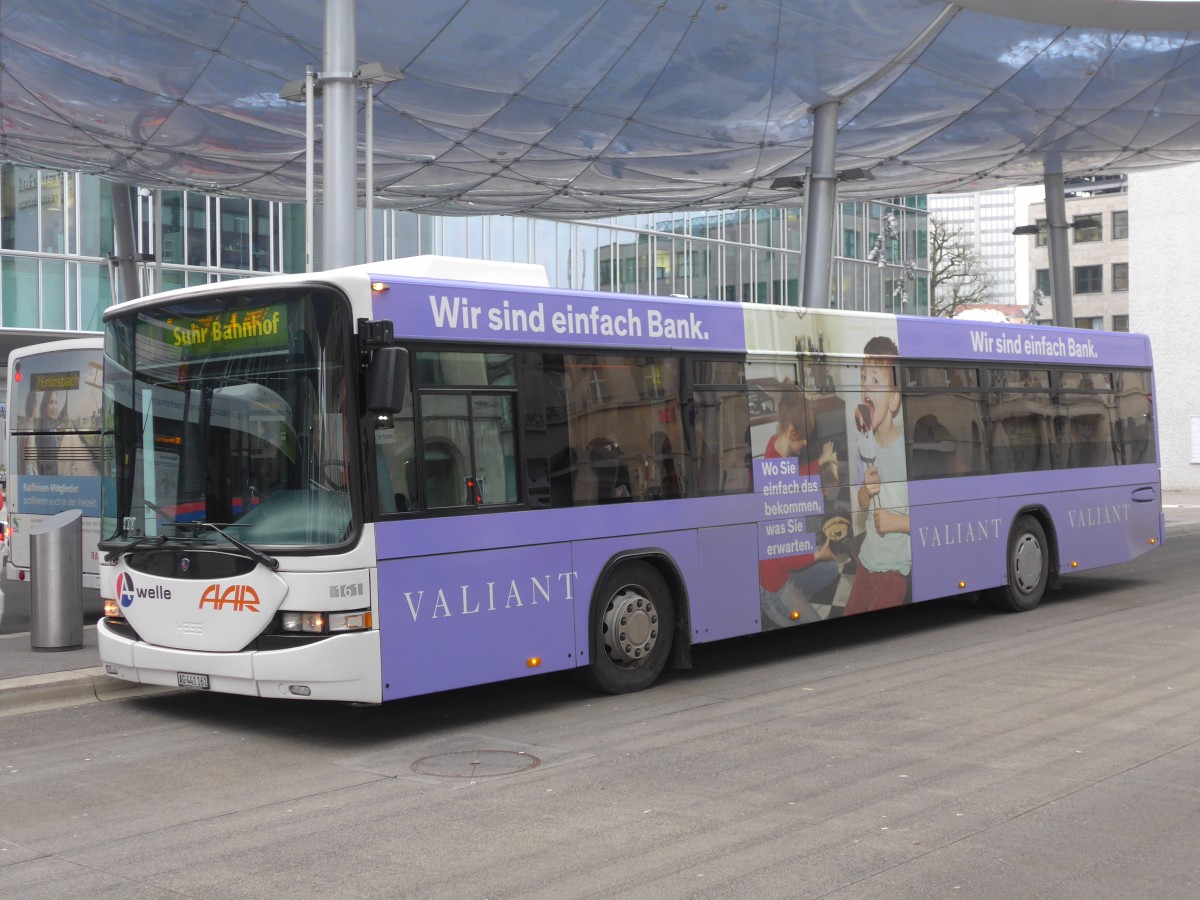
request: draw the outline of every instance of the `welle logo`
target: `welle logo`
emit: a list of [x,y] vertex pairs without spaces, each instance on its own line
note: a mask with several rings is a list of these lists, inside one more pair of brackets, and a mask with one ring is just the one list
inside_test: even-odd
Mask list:
[[129,608],[136,598],[157,599],[169,600],[171,596],[170,590],[158,585],[148,588],[136,588],[132,577],[127,573],[122,572],[117,576],[116,589],[119,602],[123,608]]

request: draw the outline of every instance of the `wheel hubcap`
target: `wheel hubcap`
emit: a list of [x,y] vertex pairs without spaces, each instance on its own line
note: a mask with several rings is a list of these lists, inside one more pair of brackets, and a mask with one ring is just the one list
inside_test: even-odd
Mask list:
[[1028,593],[1036,589],[1040,581],[1043,563],[1043,552],[1040,544],[1031,534],[1023,534],[1019,540],[1014,550],[1014,565],[1016,585],[1023,593]]
[[658,639],[659,616],[653,600],[643,591],[634,586],[626,586],[616,593],[607,604],[602,618],[603,640],[607,654],[611,661],[624,667],[635,667],[644,663],[654,649]]

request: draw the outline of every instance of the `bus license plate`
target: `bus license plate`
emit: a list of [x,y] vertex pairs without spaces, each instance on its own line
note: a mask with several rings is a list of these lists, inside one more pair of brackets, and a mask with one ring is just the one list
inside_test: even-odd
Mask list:
[[210,688],[209,675],[201,674],[178,672],[177,676],[179,687],[203,690],[207,690]]

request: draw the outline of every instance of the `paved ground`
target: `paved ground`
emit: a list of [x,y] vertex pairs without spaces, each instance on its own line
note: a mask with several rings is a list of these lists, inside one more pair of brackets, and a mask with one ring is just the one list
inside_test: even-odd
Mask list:
[[[0,596],[0,717],[38,710],[158,692],[166,689],[120,682],[105,675],[100,665],[94,624],[84,624],[82,648],[57,652],[33,651],[29,632],[30,594],[29,584],[2,581]],[[1163,498],[1167,540],[1172,536],[1200,532],[1200,492],[1167,492]],[[98,591],[83,592],[83,619],[94,623],[102,611]]]

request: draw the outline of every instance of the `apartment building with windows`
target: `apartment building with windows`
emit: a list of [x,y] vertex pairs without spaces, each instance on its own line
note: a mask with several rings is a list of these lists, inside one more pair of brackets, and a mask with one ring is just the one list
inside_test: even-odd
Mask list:
[[[1125,175],[1067,181],[1066,214],[1068,226],[1074,323],[1076,327],[1100,330],[1129,331],[1129,197]],[[1040,322],[1050,324],[1052,294],[1045,206],[1045,202],[1029,205],[1028,222],[1039,226],[1039,231],[1030,242],[1029,261],[1031,295],[1039,301]]]

